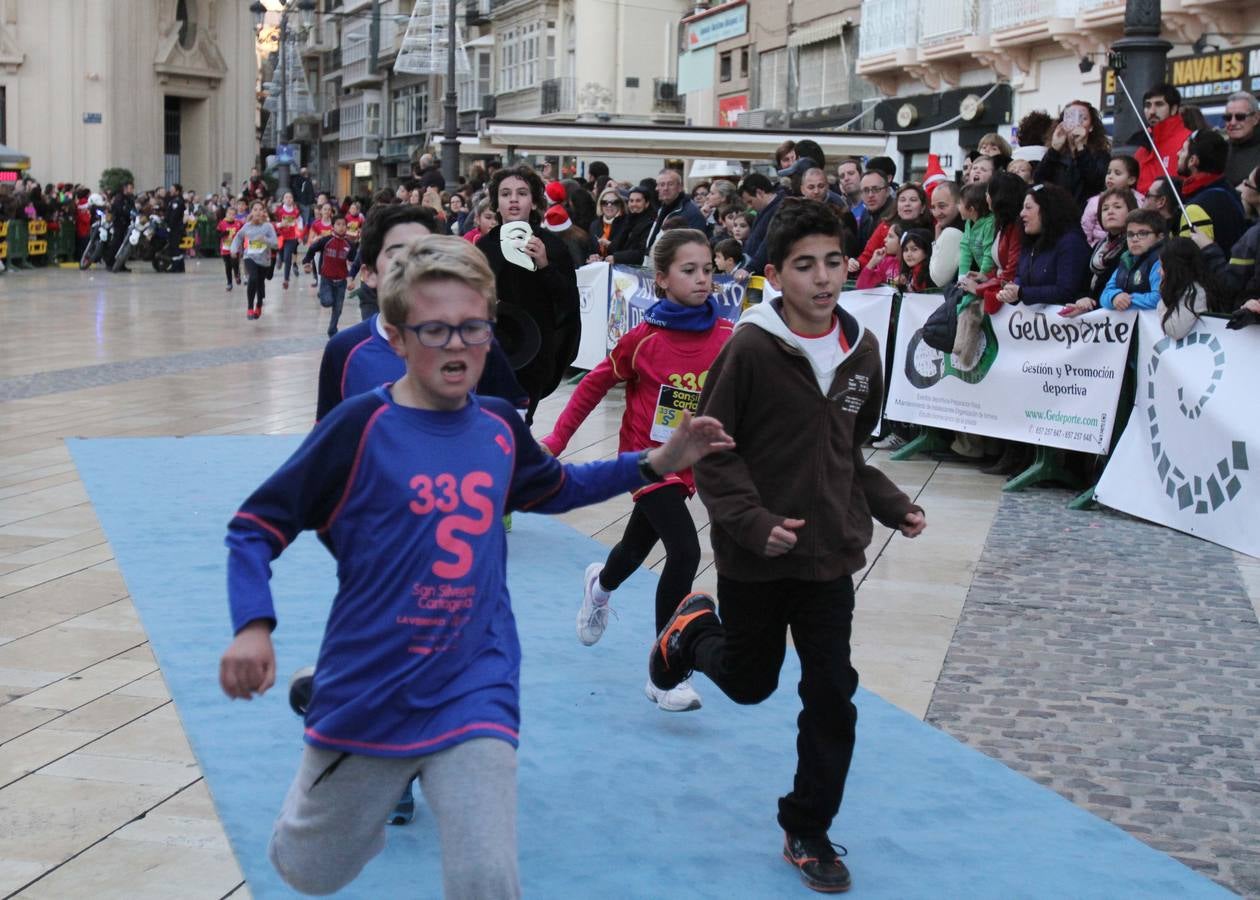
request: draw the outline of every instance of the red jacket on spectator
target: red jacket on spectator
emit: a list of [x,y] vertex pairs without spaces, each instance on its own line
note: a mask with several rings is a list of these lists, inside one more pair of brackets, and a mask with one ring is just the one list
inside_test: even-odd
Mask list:
[[1003,305],[996,297],[1002,286],[1014,280],[1017,272],[1021,251],[1022,239],[1021,230],[1018,224],[1010,224],[998,234],[996,269],[990,273],[990,279],[980,286],[979,295],[983,300],[984,313],[994,315]]
[[1140,168],[1136,189],[1141,193],[1147,193],[1153,181],[1165,177],[1159,162],[1161,156],[1168,172],[1175,175],[1179,151],[1192,132],[1184,123],[1180,115],[1174,115],[1157,123],[1150,131],[1159,155],[1146,147],[1139,148],[1134,154]]

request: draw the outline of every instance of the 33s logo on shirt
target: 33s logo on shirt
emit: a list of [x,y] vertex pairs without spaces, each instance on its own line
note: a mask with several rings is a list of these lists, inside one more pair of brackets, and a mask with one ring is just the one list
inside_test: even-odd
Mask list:
[[[412,513],[422,516],[438,513],[442,516],[436,528],[436,541],[440,549],[454,557],[454,561],[439,560],[432,565],[432,572],[440,578],[455,579],[464,577],[471,570],[474,555],[471,545],[459,535],[478,536],[487,532],[494,521],[494,505],[488,493],[493,486],[493,477],[483,470],[466,473],[461,479],[450,473],[443,473],[433,476],[418,474],[410,478],[409,487],[414,494],[408,505]],[[454,514],[462,507],[471,511],[474,515]]]
[[694,391],[702,390],[707,379],[708,369],[698,374],[690,372],[684,373],[672,373],[667,376],[670,385],[674,387]]

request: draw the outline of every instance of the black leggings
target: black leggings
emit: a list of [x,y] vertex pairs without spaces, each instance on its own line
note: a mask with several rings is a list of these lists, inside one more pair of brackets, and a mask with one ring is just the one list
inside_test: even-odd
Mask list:
[[266,268],[250,259],[244,259],[244,266],[247,277],[247,308],[251,310],[255,308],[255,300],[257,300],[257,307],[261,308],[265,298]]
[[644,493],[636,502],[621,541],[611,550],[599,579],[601,586],[611,592],[621,585],[646,559],[659,539],[665,546],[666,560],[658,582],[656,597],[656,631],[660,631],[683,598],[690,592],[700,561],[700,546],[695,526],[686,504],[688,493],[686,487],[680,484],[672,484]]
[[224,264],[225,274],[228,286],[232,286],[233,278],[239,283],[241,279],[240,262],[240,258],[229,255],[222,257]]

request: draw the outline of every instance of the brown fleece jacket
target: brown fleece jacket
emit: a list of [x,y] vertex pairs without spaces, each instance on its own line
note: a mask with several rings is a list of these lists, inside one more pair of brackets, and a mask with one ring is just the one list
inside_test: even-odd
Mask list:
[[[708,456],[693,467],[697,488],[711,518],[711,539],[719,574],[736,580],[758,582],[789,578],[823,582],[859,571],[865,563],[864,551],[873,537],[872,515],[888,527],[897,527],[910,511],[923,512],[880,471],[866,463],[861,446],[877,420],[882,400],[882,356],[877,339],[846,312],[840,311],[841,326],[851,349],[838,366],[825,397],[808,359],[799,349],[753,323],[739,326],[709,370],[697,413],[716,417],[736,442],[735,449]],[[767,558],[764,551],[772,528],[788,518],[804,519],[795,547],[783,556]]]

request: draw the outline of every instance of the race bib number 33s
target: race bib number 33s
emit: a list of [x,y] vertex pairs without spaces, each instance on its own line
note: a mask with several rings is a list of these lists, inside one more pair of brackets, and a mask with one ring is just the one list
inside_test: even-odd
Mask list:
[[658,401],[649,435],[652,440],[663,443],[667,441],[681,422],[686,411],[693,414],[697,411],[700,397],[700,391],[666,385],[662,385],[658,397]]

